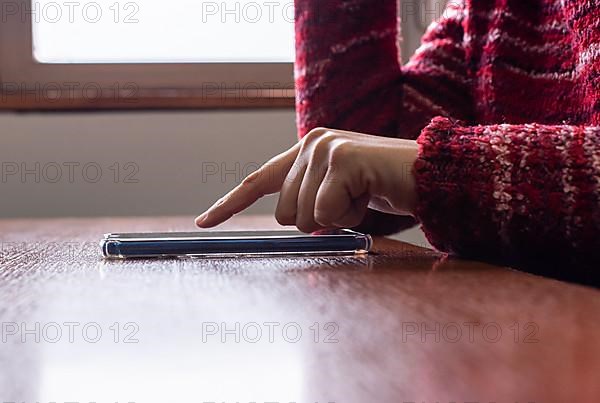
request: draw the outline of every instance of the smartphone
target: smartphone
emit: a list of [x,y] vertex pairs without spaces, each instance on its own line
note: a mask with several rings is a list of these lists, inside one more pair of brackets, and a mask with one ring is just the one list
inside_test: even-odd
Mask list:
[[347,255],[368,253],[372,245],[371,236],[346,229],[305,234],[298,231],[197,232],[137,233],[116,233],[106,234],[100,243],[103,257],[120,259],[131,258],[179,257],[202,257],[241,256],[250,255],[258,256],[281,255]]

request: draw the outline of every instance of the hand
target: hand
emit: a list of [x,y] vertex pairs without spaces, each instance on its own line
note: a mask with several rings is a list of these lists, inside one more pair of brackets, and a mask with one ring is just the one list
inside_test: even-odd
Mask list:
[[412,168],[417,156],[417,146],[416,141],[380,137],[344,131],[318,128],[313,130],[294,146],[285,152],[275,157],[249,176],[239,185],[196,219],[196,225],[203,228],[216,226],[245,209],[265,195],[280,192],[279,200],[275,215],[278,222],[283,225],[296,225],[302,232],[311,232],[326,228],[348,228],[356,226],[362,222],[368,207],[388,213],[403,215],[412,214],[416,200]]

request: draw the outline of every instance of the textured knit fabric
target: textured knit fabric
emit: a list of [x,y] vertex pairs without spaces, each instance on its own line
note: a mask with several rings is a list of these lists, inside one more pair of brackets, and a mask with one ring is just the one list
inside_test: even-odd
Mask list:
[[400,66],[398,16],[403,8],[398,0],[296,0],[296,48],[297,117],[300,137],[316,126],[322,126],[419,140],[420,149],[415,171],[419,203],[416,215],[431,243],[442,251],[476,258],[513,261],[534,261],[541,256],[557,262],[591,263],[600,265],[600,93],[600,0],[451,0],[442,18],[428,29],[417,52],[405,66]]

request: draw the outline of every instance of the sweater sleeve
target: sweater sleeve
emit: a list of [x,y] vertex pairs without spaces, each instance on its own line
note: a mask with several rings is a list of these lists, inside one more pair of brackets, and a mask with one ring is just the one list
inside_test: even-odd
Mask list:
[[[296,60],[295,67],[297,124],[300,138],[316,126],[362,132],[377,135],[415,139],[421,130],[432,117],[441,115],[466,120],[471,112],[465,55],[462,45],[464,35],[462,26],[464,0],[452,1],[441,20],[431,26],[425,35],[421,47],[405,67],[400,67],[398,16],[397,0],[295,0],[296,26]],[[416,224],[412,218],[387,215],[370,210],[360,230],[377,234],[393,233]]]
[[600,127],[569,126],[565,125],[553,126],[534,124],[524,125],[464,126],[445,118],[434,118],[418,137],[419,155],[414,167],[418,196],[417,216],[430,242],[440,250],[466,257],[522,264],[542,263],[557,266],[556,271],[564,270],[564,266],[581,269],[600,264]]
[[440,20],[430,26],[422,41],[422,45],[406,66],[400,67],[399,43],[400,39],[397,0],[382,0],[375,3],[371,0],[295,0],[296,12],[296,54],[295,75],[297,95],[297,120],[300,138],[315,127],[327,127],[402,138],[416,138],[424,125],[434,116],[448,116],[464,120],[468,118],[472,108],[463,39],[464,0],[451,2]]

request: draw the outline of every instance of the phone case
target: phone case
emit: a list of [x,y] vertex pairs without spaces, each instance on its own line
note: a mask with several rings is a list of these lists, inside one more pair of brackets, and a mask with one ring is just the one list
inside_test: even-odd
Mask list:
[[208,232],[136,233],[106,234],[100,243],[103,257],[116,259],[135,258],[178,257],[215,257],[238,256],[307,255],[347,255],[368,253],[372,245],[372,238],[368,235],[349,230],[336,230],[306,234],[295,231],[229,232]]

